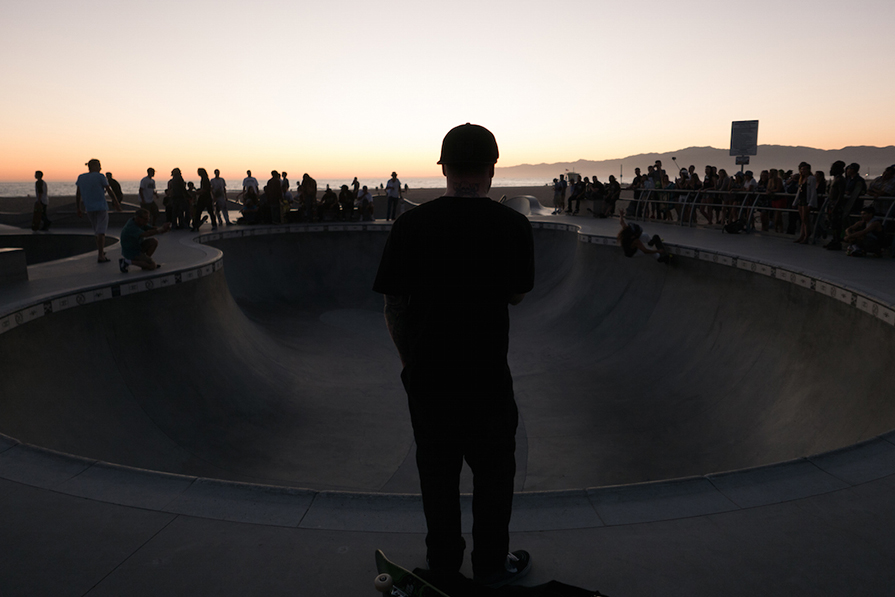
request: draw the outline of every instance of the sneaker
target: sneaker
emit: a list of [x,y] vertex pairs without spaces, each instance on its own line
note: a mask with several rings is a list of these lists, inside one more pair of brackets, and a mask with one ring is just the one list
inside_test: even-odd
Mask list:
[[119,268],[122,273],[128,273],[128,265],[124,258],[122,257],[123,258],[119,258]]
[[498,588],[516,581],[526,575],[531,569],[531,558],[529,552],[522,550],[518,550],[507,555],[505,563],[505,570],[482,577],[476,577],[475,581],[490,588]]

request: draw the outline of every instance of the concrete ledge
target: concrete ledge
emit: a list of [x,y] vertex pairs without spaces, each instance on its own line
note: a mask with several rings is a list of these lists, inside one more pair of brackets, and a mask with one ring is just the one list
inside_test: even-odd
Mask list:
[[426,528],[421,496],[417,495],[373,494],[366,494],[342,492],[320,492],[316,498],[299,526],[306,529],[351,530],[361,529],[376,532],[415,533],[424,533]]
[[18,282],[28,280],[27,263],[25,251],[21,248],[0,248],[0,284],[4,284]]
[[[823,470],[853,486],[879,479],[891,475],[895,467],[895,446],[881,436],[858,444],[818,455],[809,457],[810,461]],[[891,432],[889,436],[895,437]]]
[[805,458],[773,465],[733,472],[709,475],[707,477],[718,490],[741,508],[748,508],[773,504],[830,492],[848,487],[847,483],[823,471]]
[[207,479],[198,479],[163,510],[172,513],[235,522],[292,527],[298,526],[314,498],[314,492],[308,490],[230,482]]
[[704,476],[663,482],[601,488],[590,490],[588,495],[601,519],[608,525],[618,525],[660,521],[726,512],[739,509],[737,505],[725,496]]
[[91,467],[60,485],[57,490],[76,496],[119,505],[155,510],[164,510],[191,486],[196,478],[150,471],[101,462],[97,462]]

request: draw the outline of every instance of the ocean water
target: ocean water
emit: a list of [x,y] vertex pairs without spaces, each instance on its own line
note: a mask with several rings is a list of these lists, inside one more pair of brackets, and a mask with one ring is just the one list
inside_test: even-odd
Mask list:
[[[7,197],[21,197],[34,196],[34,181],[27,182],[0,182],[0,198]],[[552,180],[525,178],[502,178],[496,177],[492,182],[492,187],[510,187],[543,186]],[[55,181],[44,178],[48,186],[48,193],[50,197],[75,196],[75,181]],[[444,188],[444,177],[434,178],[400,178],[401,182],[411,188]],[[324,190],[327,184],[337,191],[343,184],[351,185],[352,179],[317,179],[318,189]],[[139,180],[119,180],[124,194],[137,194],[139,187]],[[366,185],[372,189],[385,184],[388,179],[366,180],[358,180],[362,185]],[[157,189],[161,194],[167,182],[167,177],[156,176]],[[228,181],[228,190],[234,190],[241,191],[242,177],[237,181]],[[300,180],[289,179],[293,189]],[[191,180],[198,185],[198,178],[192,179],[186,177],[187,183]],[[259,183],[263,186],[266,181],[259,178]]]

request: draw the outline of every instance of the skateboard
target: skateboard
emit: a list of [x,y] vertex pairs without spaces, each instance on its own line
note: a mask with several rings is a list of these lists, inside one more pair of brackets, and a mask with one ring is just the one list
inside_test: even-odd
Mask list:
[[377,550],[375,554],[376,567],[379,574],[374,581],[374,586],[380,593],[394,597],[449,597],[447,595],[408,570],[388,560],[381,550]]

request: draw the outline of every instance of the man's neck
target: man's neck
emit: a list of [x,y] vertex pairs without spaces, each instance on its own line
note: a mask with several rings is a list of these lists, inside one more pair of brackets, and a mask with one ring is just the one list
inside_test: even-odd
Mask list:
[[457,197],[474,197],[487,198],[491,185],[491,180],[457,180],[447,179],[447,182],[445,195]]

